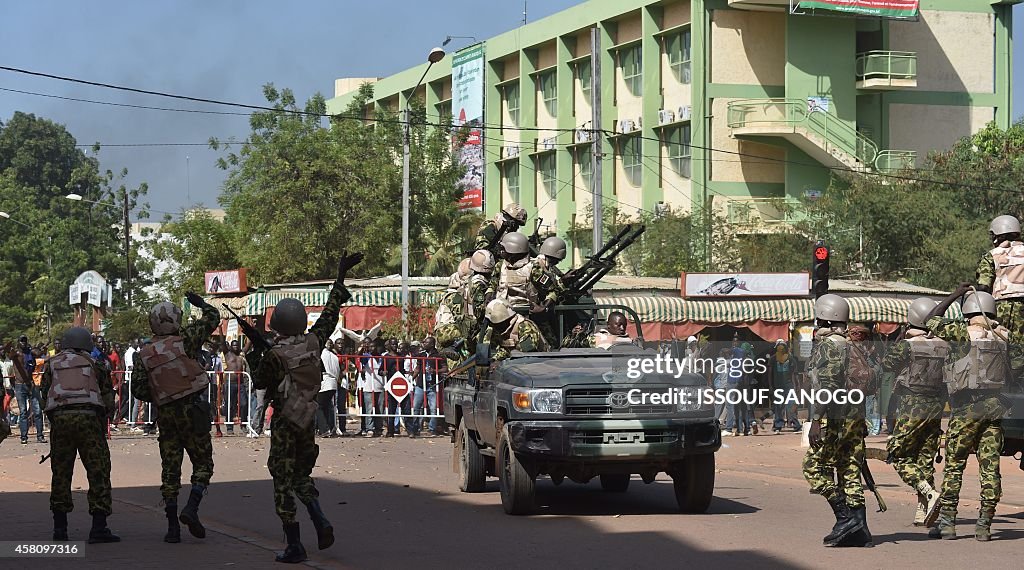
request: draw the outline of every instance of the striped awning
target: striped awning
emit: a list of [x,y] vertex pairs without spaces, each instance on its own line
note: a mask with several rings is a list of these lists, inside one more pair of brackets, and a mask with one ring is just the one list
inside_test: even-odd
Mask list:
[[[251,293],[246,299],[246,315],[262,315],[268,307],[272,307],[285,298],[296,298],[306,306],[322,306],[326,304],[329,293],[329,289],[312,289],[308,290],[285,290],[267,291]],[[401,292],[393,290],[367,290],[349,289],[353,297],[345,306],[396,306],[401,304]]]
[[[614,304],[623,305],[634,310],[642,322],[654,322],[677,323],[692,322],[724,324],[758,321],[779,322],[808,322],[813,320],[813,299],[739,300],[691,300],[673,297],[648,297],[599,297],[594,300],[599,304],[607,305]],[[901,323],[905,321],[910,300],[884,297],[847,297],[851,310],[850,322],[882,322]],[[955,305],[946,314],[946,318],[960,318],[959,307]]]

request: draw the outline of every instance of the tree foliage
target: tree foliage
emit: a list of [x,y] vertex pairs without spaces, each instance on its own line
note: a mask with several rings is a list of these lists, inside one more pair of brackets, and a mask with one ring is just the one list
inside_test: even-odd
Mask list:
[[164,222],[157,237],[147,242],[146,246],[154,258],[160,260],[170,260],[154,275],[156,284],[173,299],[181,299],[187,291],[201,292],[205,288],[204,277],[206,271],[228,270],[240,267],[235,248],[235,238],[229,226],[216,218],[206,207],[199,206],[182,212],[178,220]]
[[[130,189],[122,183],[127,172],[101,171],[97,155],[100,147],[94,146],[87,155],[64,126],[31,114],[16,112],[7,123],[0,123],[0,209],[9,215],[10,219],[0,219],[0,241],[4,246],[0,261],[0,334],[8,337],[46,322],[46,311],[54,324],[69,319],[68,287],[81,272],[94,269],[111,281],[125,278],[125,265],[122,214],[125,195],[135,218],[146,218],[146,205],[141,203],[147,191],[146,184]],[[133,250],[133,288],[136,295],[147,284],[137,252]],[[71,192],[101,204],[71,201],[64,197]],[[115,301],[115,307],[124,303],[120,295]]]

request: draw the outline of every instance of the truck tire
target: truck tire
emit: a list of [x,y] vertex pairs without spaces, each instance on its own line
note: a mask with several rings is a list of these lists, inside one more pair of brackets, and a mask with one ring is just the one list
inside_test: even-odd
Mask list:
[[478,493],[484,491],[486,479],[484,458],[481,453],[477,444],[464,423],[460,422],[458,430],[457,439],[455,450],[458,456],[456,459],[458,467],[459,481],[459,487],[462,492],[471,493]]
[[630,483],[630,474],[607,474],[605,475],[600,475],[600,480],[601,486],[604,491],[616,493],[622,493],[627,491]]
[[511,448],[507,429],[504,429],[498,442],[497,459],[497,467],[502,505],[506,513],[512,515],[521,515],[530,514],[534,511],[535,499],[535,478],[531,475]]
[[713,453],[690,456],[676,466],[671,474],[676,498],[680,511],[686,513],[702,513],[706,512],[713,497],[715,477],[715,459]]

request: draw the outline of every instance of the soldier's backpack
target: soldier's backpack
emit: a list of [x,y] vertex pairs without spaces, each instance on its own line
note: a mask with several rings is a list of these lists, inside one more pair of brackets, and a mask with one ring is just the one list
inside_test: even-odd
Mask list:
[[866,396],[875,394],[878,389],[878,375],[868,358],[866,350],[856,343],[849,343],[847,353],[848,358],[847,365],[847,373],[846,390],[859,390]]

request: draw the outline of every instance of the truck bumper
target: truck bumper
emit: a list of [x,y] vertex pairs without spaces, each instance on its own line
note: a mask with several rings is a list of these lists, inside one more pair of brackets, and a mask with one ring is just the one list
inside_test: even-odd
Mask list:
[[541,457],[550,460],[586,460],[591,459],[618,460],[657,459],[670,461],[697,454],[714,453],[722,446],[718,421],[708,419],[686,420],[600,420],[578,421],[511,421],[506,424],[514,452]]

